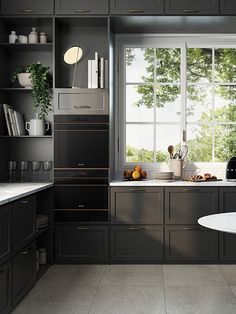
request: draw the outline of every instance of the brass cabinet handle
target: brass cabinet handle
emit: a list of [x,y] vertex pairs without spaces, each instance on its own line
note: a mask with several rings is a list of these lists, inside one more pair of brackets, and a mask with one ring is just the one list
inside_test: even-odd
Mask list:
[[85,166],[85,164],[83,163],[79,163],[78,166],[80,167],[81,166]]
[[184,189],[184,191],[189,192],[199,192],[199,189],[193,189],[189,188],[191,189]]
[[35,10],[31,9],[21,9],[20,12],[23,13],[31,13],[35,12]]
[[74,108],[79,109],[90,109],[91,107],[87,105],[83,105],[79,106],[74,105]]
[[199,13],[199,10],[193,9],[184,9],[184,13],[191,13],[189,14]]
[[23,200],[22,199],[21,204],[26,204],[30,202],[27,200]]
[[200,230],[203,228],[199,227],[186,227],[182,229],[186,230]]
[[81,14],[88,13],[91,11],[89,10],[82,9],[78,9],[74,11],[76,12],[74,13],[80,13]]
[[84,208],[84,205],[83,204],[79,204],[78,207],[79,208]]
[[144,13],[145,12],[144,9],[129,9],[129,13]]
[[146,192],[146,189],[138,189],[132,188],[130,189],[129,190],[129,191],[134,192]]
[[140,230],[146,230],[146,228],[142,227],[130,227],[129,230],[137,231]]
[[89,228],[87,227],[76,227],[73,229],[78,230],[89,230]]

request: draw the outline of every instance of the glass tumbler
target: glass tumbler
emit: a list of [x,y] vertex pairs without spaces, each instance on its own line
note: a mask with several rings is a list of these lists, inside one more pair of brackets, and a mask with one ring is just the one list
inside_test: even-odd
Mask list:
[[14,182],[16,181],[16,177],[17,163],[16,161],[10,161],[8,162],[9,176],[9,180],[10,182]]
[[29,168],[29,162],[27,161],[20,161],[20,172],[21,182],[26,182],[27,180],[27,172]]
[[52,161],[43,161],[42,164],[43,169],[44,173],[44,178],[46,182],[50,181],[50,177],[51,177],[50,173],[52,168]]
[[40,165],[40,161],[32,161],[31,164],[32,176],[33,182],[38,182],[39,180],[39,175]]

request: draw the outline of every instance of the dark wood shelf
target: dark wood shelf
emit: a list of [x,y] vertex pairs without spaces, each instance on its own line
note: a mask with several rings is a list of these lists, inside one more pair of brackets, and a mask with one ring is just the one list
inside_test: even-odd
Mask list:
[[53,137],[52,135],[36,136],[22,135],[24,136],[14,136],[4,135],[0,135],[0,138],[53,138]]
[[53,47],[53,44],[51,43],[47,43],[43,44],[39,43],[35,44],[31,44],[11,43],[0,43],[0,47],[1,47],[9,51],[52,51]]
[[1,91],[8,92],[19,92],[28,93],[32,92],[32,89],[31,88],[27,88],[15,87],[17,88],[13,87],[0,87],[0,93]]

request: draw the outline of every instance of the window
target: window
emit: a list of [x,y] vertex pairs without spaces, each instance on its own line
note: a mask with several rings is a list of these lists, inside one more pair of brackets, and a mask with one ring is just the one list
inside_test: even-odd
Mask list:
[[188,160],[194,162],[223,162],[236,153],[236,50],[235,39],[229,36],[212,38],[204,37],[156,37],[142,35],[130,38],[119,36],[118,41],[120,63],[119,70],[119,112],[120,166],[122,167],[130,163],[146,163],[151,166],[156,162],[162,162],[168,160],[167,146],[171,144],[178,148],[182,144],[186,142],[189,147]]

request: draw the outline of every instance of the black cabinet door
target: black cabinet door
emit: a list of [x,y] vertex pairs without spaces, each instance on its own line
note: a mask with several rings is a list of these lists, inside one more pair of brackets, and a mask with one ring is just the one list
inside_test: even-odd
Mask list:
[[218,14],[219,12],[219,0],[171,0],[167,0],[165,1],[166,5],[166,14],[178,14],[182,15],[183,14],[189,15],[193,14],[200,15],[205,15]]
[[218,257],[218,235],[217,231],[213,231],[208,229],[194,226],[165,226],[165,257],[167,261],[179,261],[183,262],[194,261],[217,261]]
[[36,219],[36,198],[35,194],[17,201],[12,204],[12,213],[13,221],[12,225],[13,233],[13,252],[17,252],[30,242],[35,233]]
[[211,214],[214,214],[218,212],[218,188],[205,187],[201,188],[196,187],[182,188],[165,188],[165,224],[198,224],[198,219],[203,216]]
[[83,225],[65,226],[55,226],[55,263],[74,263],[107,262],[108,258],[108,233],[107,226],[93,226]]
[[0,207],[0,265],[6,261],[9,258],[11,254],[11,206],[8,204]]
[[[236,235],[227,233],[220,232],[220,259],[223,261],[236,261]],[[236,212],[236,188],[229,188],[225,187],[227,188],[220,188],[220,193],[219,197],[220,203],[220,212]]]
[[0,267],[0,312],[1,314],[5,314],[10,313],[12,298],[12,264],[9,262],[1,266]]
[[107,14],[108,12],[108,0],[98,0],[100,1],[94,0],[55,0],[55,13],[58,14]]
[[142,14],[163,14],[164,12],[164,0],[145,0],[147,1],[139,0],[125,0],[127,1],[119,0],[110,0],[110,10],[111,14],[135,14],[133,15]]
[[230,14],[235,15],[236,13],[236,1],[234,0],[220,0],[220,14]]
[[13,305],[16,305],[30,289],[34,283],[36,276],[36,244],[37,243],[33,242],[17,254],[13,259],[12,266],[13,264]]
[[111,260],[114,262],[150,262],[161,261],[163,258],[163,226],[152,225],[142,226],[128,225],[130,226],[111,226]]
[[124,188],[112,188],[112,200],[111,219],[112,223],[117,224],[163,224],[163,211],[164,213],[163,196],[164,192],[162,188],[147,188],[143,187],[137,188]]
[[27,15],[36,14],[53,14],[54,10],[53,3],[55,2],[52,0],[43,0],[39,1],[35,0],[3,0],[2,3],[2,14],[29,14]]

